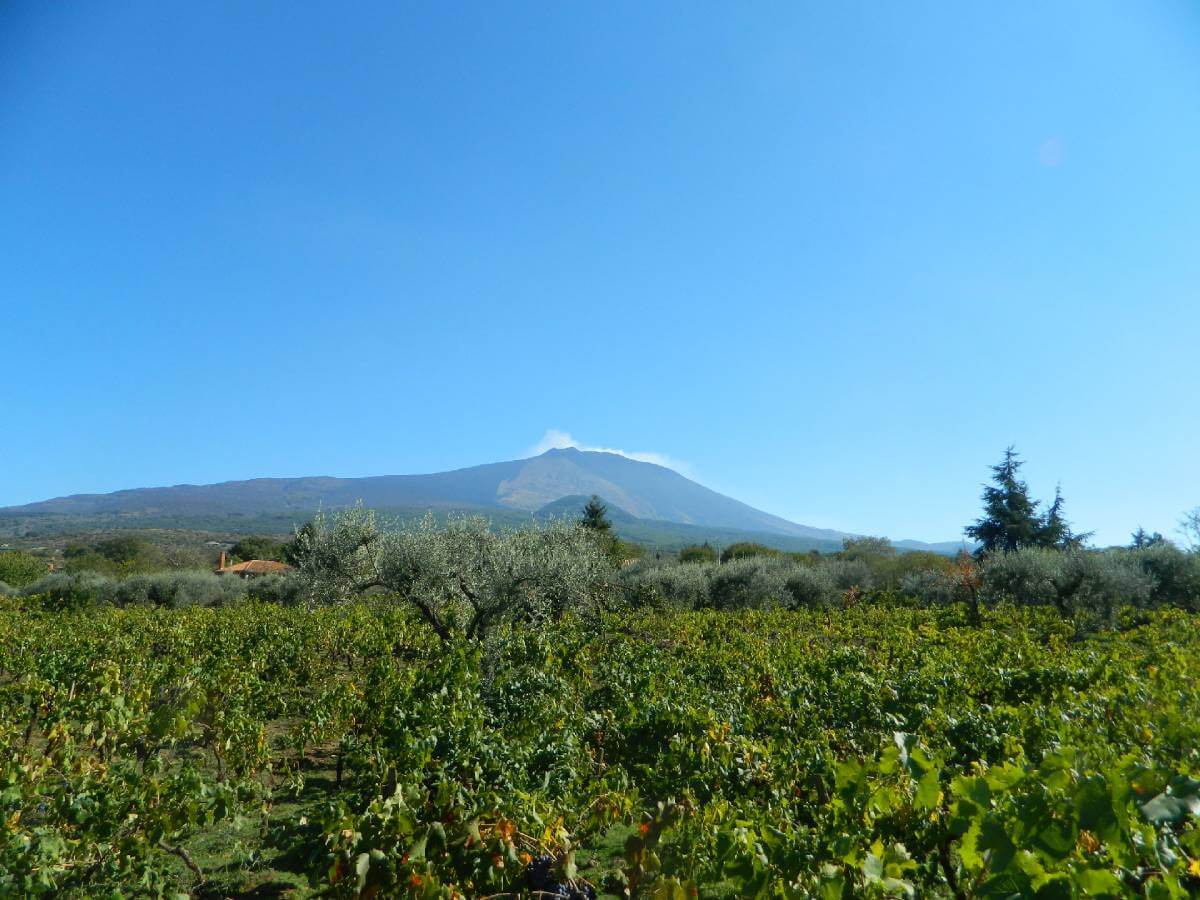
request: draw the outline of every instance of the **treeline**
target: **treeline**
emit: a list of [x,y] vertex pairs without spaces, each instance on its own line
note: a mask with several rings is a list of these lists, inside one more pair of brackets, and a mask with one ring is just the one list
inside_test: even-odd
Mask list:
[[569,614],[589,616],[603,609],[650,607],[694,610],[833,609],[865,603],[941,606],[964,604],[976,610],[1005,604],[1053,607],[1063,616],[1094,626],[1112,623],[1121,609],[1177,608],[1200,611],[1200,556],[1163,541],[1110,550],[1028,548],[956,559],[927,553],[898,553],[883,541],[851,541],[836,555],[757,553],[719,563],[647,559],[616,568],[591,529],[561,523],[496,533],[482,520],[456,520],[445,529],[428,525],[392,530],[381,528],[369,513],[357,509],[305,530],[298,573],[244,580],[205,572],[160,573],[115,579],[90,573],[51,573],[8,593],[51,609],[71,609],[90,605],[219,606],[247,598],[293,605],[329,602],[367,594],[385,594],[410,604],[441,636],[479,637],[499,622],[543,622]]
[[218,575],[207,571],[168,571],[117,577],[111,577],[91,572],[53,572],[18,587],[0,583],[0,595],[31,602],[45,609],[60,610],[79,609],[91,606],[152,606],[175,608],[192,606],[217,607],[245,599],[292,604],[301,602],[302,584],[294,575],[267,575],[252,579]]
[[[212,546],[199,547],[157,543],[141,535],[129,534],[67,544],[60,555],[18,550],[0,550],[0,596],[39,597],[55,608],[77,607],[92,604],[182,606],[217,606],[246,597],[294,602],[298,594],[298,582],[285,576],[274,575],[249,581],[213,574],[220,551]],[[227,562],[234,563],[255,559],[294,562],[295,539],[284,541],[265,536],[248,536],[231,544],[225,552]]]
[[992,480],[982,491],[983,514],[963,530],[977,544],[974,554],[963,553],[956,559],[921,551],[899,554],[887,539],[871,537],[847,539],[838,554],[790,554],[756,543],[732,544],[719,552],[707,544],[683,548],[676,561],[653,560],[622,572],[626,594],[638,602],[695,609],[832,607],[874,598],[928,605],[966,603],[977,613],[980,607],[1008,603],[1024,606],[1051,605],[1064,616],[1098,622],[1111,621],[1120,607],[1200,609],[1200,508],[1185,515],[1180,530],[1193,546],[1192,553],[1139,526],[1127,546],[1100,550],[1087,547],[1092,533],[1076,533],[1065,516],[1065,501],[1060,488],[1044,510],[1019,475],[1022,463],[1012,446],[992,469]]
[[955,559],[929,554],[825,556],[761,554],[725,562],[643,562],[621,571],[625,593],[634,603],[692,609],[832,608],[869,600],[908,601],[923,605],[967,604],[989,606],[1005,603],[1052,606],[1065,616],[1111,618],[1120,607],[1174,607],[1200,611],[1200,557],[1165,542],[1142,547],[1103,550],[1028,548],[1002,553]]
[[[0,550],[0,583],[13,587],[20,587],[40,578],[50,571],[72,574],[89,573],[114,578],[172,571],[213,570],[223,547],[215,542],[201,546],[175,541],[152,540],[142,534],[118,534],[89,541],[70,542],[58,553],[48,551]],[[245,537],[224,546],[228,563],[257,559],[292,562],[295,541],[255,535]]]
[[[361,507],[313,519],[288,542],[250,537],[231,547],[231,559],[270,558],[292,562],[296,573],[243,581],[206,571],[140,572],[155,551],[137,536],[108,539],[66,554],[71,566],[48,574],[45,559],[18,552],[0,552],[0,592],[59,609],[89,605],[214,606],[248,598],[292,604],[333,602],[366,594],[389,594],[411,605],[441,637],[479,637],[501,622],[544,622],[569,614],[589,615],[622,606],[694,609],[830,608],[866,602],[906,603],[929,606],[965,603],[976,619],[983,608],[1004,604],[1054,607],[1061,615],[1094,624],[1112,622],[1122,607],[1200,609],[1200,555],[1138,528],[1127,547],[1092,550],[1065,518],[1061,490],[1043,513],[1018,475],[1021,463],[1010,447],[983,493],[983,515],[965,531],[978,542],[976,553],[955,558],[927,552],[899,552],[884,537],[847,538],[840,552],[790,554],[756,543],[689,547],[670,560],[643,554],[616,536],[599,499],[593,497],[577,522],[559,521],[496,531],[485,518],[471,517],[386,526]],[[1200,547],[1199,510],[1186,518],[1182,529]],[[100,572],[80,567],[96,558],[104,561]]]

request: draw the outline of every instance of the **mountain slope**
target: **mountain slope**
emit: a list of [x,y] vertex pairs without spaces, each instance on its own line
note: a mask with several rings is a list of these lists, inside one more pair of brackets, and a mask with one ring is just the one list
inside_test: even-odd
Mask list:
[[443,473],[359,478],[310,477],[285,479],[267,478],[213,484],[133,489],[106,494],[80,494],[0,510],[5,518],[54,516],[138,518],[291,515],[302,519],[320,507],[340,508],[360,501],[374,508],[504,509],[534,512],[563,497],[599,495],[611,506],[639,519],[766,533],[823,540],[839,540],[844,533],[789,522],[711,490],[667,468],[609,453],[556,448],[534,458],[482,465]]

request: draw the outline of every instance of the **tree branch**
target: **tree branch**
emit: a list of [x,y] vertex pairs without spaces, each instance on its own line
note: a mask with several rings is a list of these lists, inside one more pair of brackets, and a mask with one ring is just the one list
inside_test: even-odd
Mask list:
[[167,843],[165,838],[160,838],[158,844],[160,848],[167,852],[178,856],[193,873],[197,880],[197,884],[201,884],[205,882],[205,878],[202,871],[190,854],[183,846],[173,846]]
[[966,900],[966,896],[959,885],[950,854],[950,840],[947,836],[938,845],[938,859],[947,883],[955,900]]
[[415,596],[410,596],[409,599],[418,609],[442,641],[449,641],[450,637],[449,629],[445,625],[437,614],[427,602]]

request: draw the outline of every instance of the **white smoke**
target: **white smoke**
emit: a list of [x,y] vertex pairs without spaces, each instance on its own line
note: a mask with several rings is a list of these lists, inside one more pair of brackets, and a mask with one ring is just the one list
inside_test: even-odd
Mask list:
[[585,444],[563,430],[551,428],[546,431],[540,441],[526,452],[530,456],[539,455],[551,449],[575,448],[579,450],[612,453],[635,460],[659,465],[680,472],[686,472],[688,468],[687,464],[663,454],[651,451],[627,451],[622,449]]

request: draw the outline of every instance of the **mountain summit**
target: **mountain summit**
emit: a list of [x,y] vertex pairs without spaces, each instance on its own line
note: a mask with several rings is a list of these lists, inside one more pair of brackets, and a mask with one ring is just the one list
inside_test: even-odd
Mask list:
[[321,477],[256,479],[215,484],[132,489],[106,494],[73,495],[21,506],[0,508],[0,517],[52,516],[115,517],[126,520],[147,517],[235,517],[288,514],[304,519],[318,508],[340,508],[361,500],[368,507],[384,509],[505,509],[534,512],[565,497],[598,495],[611,506],[639,519],[823,540],[840,540],[844,533],[793,523],[711,490],[668,468],[612,453],[555,448],[528,459],[488,464],[434,474],[345,478]]

